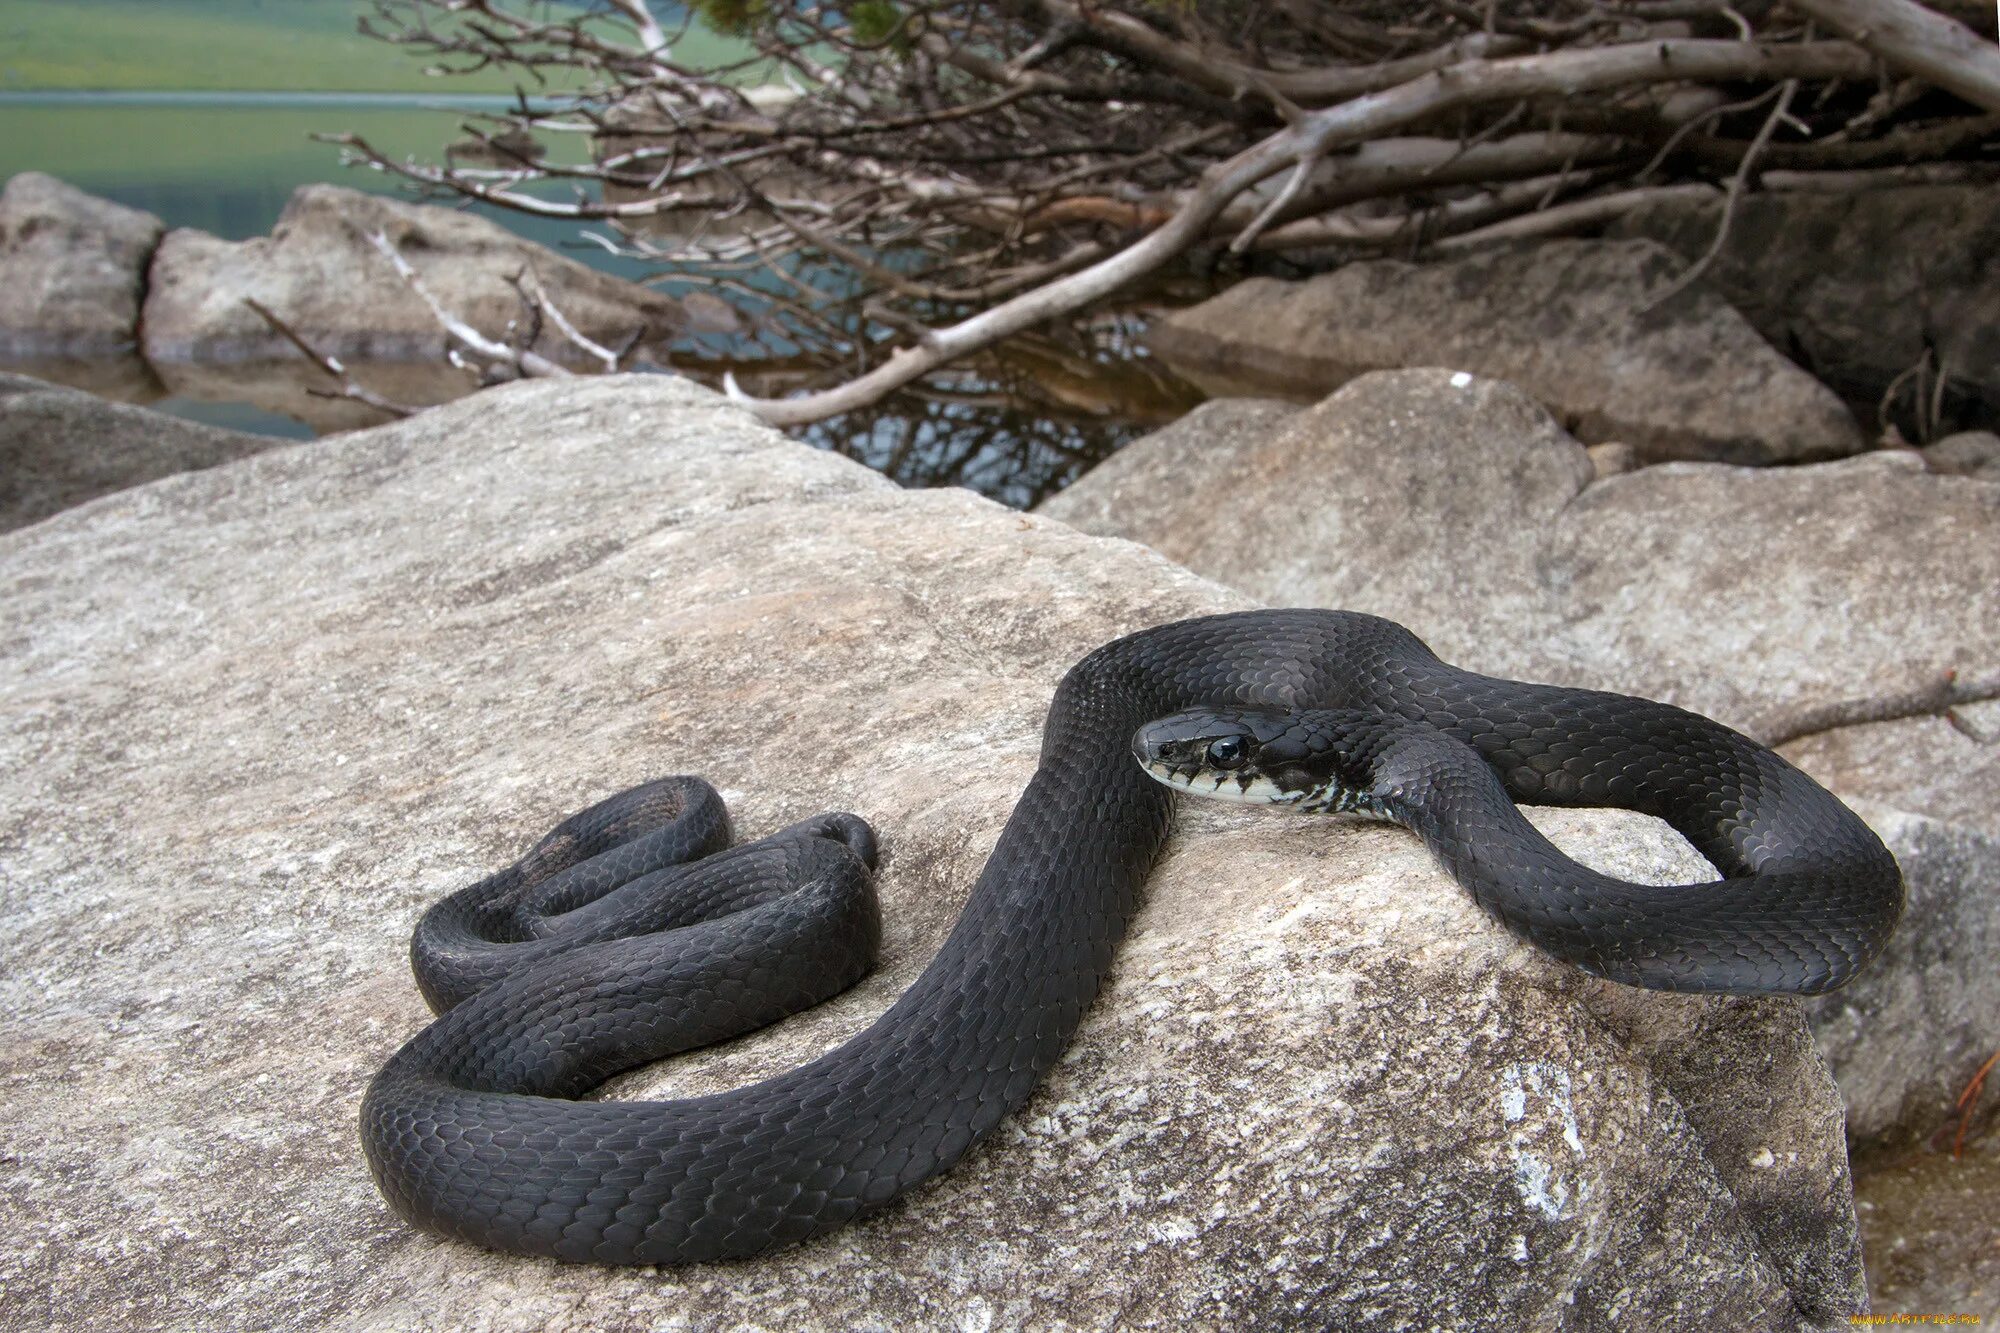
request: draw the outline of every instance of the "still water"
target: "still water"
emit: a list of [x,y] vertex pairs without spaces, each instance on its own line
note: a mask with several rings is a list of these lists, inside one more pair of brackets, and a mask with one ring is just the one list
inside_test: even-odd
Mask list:
[[[468,110],[501,109],[505,98],[424,99],[364,94],[188,94],[0,93],[0,179],[24,170],[45,171],[97,195],[152,212],[170,227],[192,227],[235,241],[266,234],[296,187],[323,180],[371,191],[394,192],[398,184],[377,173],[341,166],[339,148],[313,141],[313,132],[355,132],[389,155],[436,161],[444,144],[465,137]],[[1148,311],[1142,307],[1019,340],[975,367],[918,393],[798,431],[801,437],[866,463],[909,485],[967,485],[1006,503],[1024,507],[1065,485],[1128,440],[1185,412],[1200,396],[1147,358],[1140,345]],[[171,393],[138,363],[128,368],[34,366],[27,370],[192,418],[265,433],[304,437],[328,426],[299,387],[313,378],[298,367],[231,367],[225,374],[189,375]],[[511,230],[601,269],[635,280],[661,277],[658,269],[582,240],[583,224],[482,209]],[[444,398],[473,387],[446,370],[427,398]],[[581,155],[584,145],[558,143],[556,156]]]

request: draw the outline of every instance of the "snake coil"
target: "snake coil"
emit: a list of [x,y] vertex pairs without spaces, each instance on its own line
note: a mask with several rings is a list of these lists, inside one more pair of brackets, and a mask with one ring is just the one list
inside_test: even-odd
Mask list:
[[[403,1216],[447,1235],[498,1249],[595,1263],[681,1263],[755,1254],[833,1228],[949,1167],[1025,1099],[1064,1048],[1099,989],[1168,831],[1172,797],[1131,757],[1140,726],[1188,709],[1356,710],[1420,727],[1478,753],[1513,802],[1635,808],[1667,820],[1723,873],[1717,885],[1665,891],[1618,884],[1605,902],[1537,860],[1481,883],[1479,898],[1513,928],[1590,971],[1649,986],[1691,991],[1817,993],[1842,985],[1885,944],[1902,910],[1901,874],[1878,838],[1836,799],[1768,750],[1701,716],[1628,696],[1492,679],[1445,665],[1401,625],[1357,613],[1290,609],[1215,616],[1164,625],[1103,645],[1067,672],[1050,706],[1039,765],[935,960],[884,1015],[841,1047],[782,1075],[722,1094],[652,1102],[570,1101],[618,1070],[770,1021],[849,985],[870,967],[876,942],[872,833],[854,815],[824,815],[761,842],[679,866],[727,843],[727,819],[705,784],[678,778],[627,793],[568,821],[523,861],[433,908],[412,947],[422,987],[444,1015],[391,1058],[363,1098],[361,1138],[378,1186]],[[1448,827],[1425,835],[1448,861],[1471,853]]]

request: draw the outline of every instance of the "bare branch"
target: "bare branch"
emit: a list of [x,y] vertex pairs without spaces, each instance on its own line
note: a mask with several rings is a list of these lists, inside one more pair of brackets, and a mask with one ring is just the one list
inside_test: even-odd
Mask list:
[[421,409],[389,400],[362,385],[352,377],[339,359],[315,348],[295,329],[269,308],[254,298],[245,297],[243,302],[256,313],[276,332],[285,338],[308,359],[340,385],[340,392],[329,396],[354,400],[396,418],[404,418],[415,415]]
[[378,230],[367,233],[369,242],[386,257],[413,292],[423,300],[447,334],[470,351],[490,361],[509,366],[530,377],[569,377],[571,371],[527,348],[518,349],[491,340],[449,311],[432,293],[386,234]]
[[1990,111],[2000,111],[2000,45],[1985,41],[1951,18],[1910,0],[1788,0],[1792,7],[1832,26],[1891,65]]
[[[584,335],[564,314],[549,293],[531,266],[526,272],[529,288],[529,298],[537,303],[567,340],[587,354],[603,363],[605,373],[614,373],[620,370],[623,353],[630,350],[630,344],[622,351],[614,352]],[[635,331],[632,341],[636,341],[643,329]]]
[[[1919,75],[1885,83],[1880,41],[1816,41],[1804,7],[1748,0],[1445,0],[1227,5],[1136,0],[1001,0],[898,6],[892,23],[820,1],[745,9],[754,56],[728,71],[696,71],[673,62],[674,24],[646,0],[563,7],[500,0],[372,0],[387,38],[454,68],[503,68],[539,80],[560,70],[579,95],[520,103],[441,166],[391,159],[355,135],[340,139],[351,158],[416,187],[546,217],[603,222],[582,240],[668,267],[662,278],[724,313],[707,332],[751,338],[770,354],[739,369],[761,393],[813,392],[753,404],[771,420],[797,424],[864,404],[1046,320],[1070,316],[1185,256],[1319,249],[1310,259],[1396,247],[1414,253],[1594,227],[1641,201],[1725,190],[1724,228],[1748,188],[1826,188],[1847,167],[1880,179],[1992,178],[2000,169],[1999,119],[1942,106]],[[584,340],[529,274],[516,283],[531,320],[599,366],[617,366],[623,352]],[[589,155],[541,151],[551,134],[586,135]],[[741,355],[696,339],[686,355],[712,365]],[[519,369],[453,334],[452,352]],[[1860,0],[1877,13],[1907,0]]]
[[1301,156],[1281,190],[1236,237],[1230,244],[1231,253],[1242,254],[1271,223],[1298,195],[1319,158],[1315,155]]
[[1393,88],[1319,111],[1211,169],[1167,223],[1127,249],[1083,271],[1051,283],[936,333],[926,346],[894,352],[884,364],[838,388],[793,400],[742,400],[769,423],[783,425],[810,422],[875,400],[947,362],[1049,319],[1070,313],[1158,268],[1197,240],[1230,200],[1259,181],[1306,157],[1364,137],[1387,133],[1448,109],[1550,94],[1576,94],[1602,87],[1695,79],[1707,81],[1765,77],[1866,77],[1871,62],[1865,52],[1849,44],[1830,42],[1767,46],[1724,41],[1683,41],[1576,50],[1451,66]]
[[1662,291],[1649,297],[1641,310],[1651,310],[1663,304],[1695,282],[1718,255],[1727,236],[1746,181],[1756,158],[1779,124],[1784,121],[1798,86],[1797,80],[1788,80],[1782,84],[1775,105],[1729,181],[1714,236],[1704,253]]
[[1461,251],[1486,244],[1567,234],[1600,226],[1638,208],[1669,200],[1700,201],[1716,197],[1716,189],[1703,183],[1668,186],[1642,187],[1575,200],[1452,236],[1437,242],[1434,248],[1441,252]]

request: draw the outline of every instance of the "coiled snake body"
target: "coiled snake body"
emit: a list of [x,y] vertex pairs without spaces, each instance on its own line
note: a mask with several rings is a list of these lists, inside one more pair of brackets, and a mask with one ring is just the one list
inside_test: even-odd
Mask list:
[[[1402,626],[1358,613],[1291,609],[1216,616],[1164,625],[1104,645],[1070,669],[1051,702],[1039,764],[938,956],[880,1020],[835,1050],[786,1074],[728,1093],[660,1102],[569,1101],[615,1071],[770,1021],[849,985],[870,966],[876,939],[872,835],[855,816],[829,815],[684,869],[673,862],[727,842],[727,823],[707,786],[680,778],[638,789],[569,821],[521,863],[433,908],[412,949],[425,992],[445,1015],[396,1054],[366,1092],[360,1126],[369,1163],[384,1194],[405,1217],[451,1236],[505,1250],[601,1263],[679,1263],[753,1254],[830,1229],[947,1168],[1023,1101],[1064,1048],[1098,990],[1168,831],[1171,797],[1132,757],[1135,731],[1182,710],[1352,710],[1355,768],[1500,918],[1550,951],[1602,977],[1662,989],[1747,993],[1824,991],[1843,984],[1886,943],[1902,907],[1901,875],[1879,839],[1835,798],[1760,745],[1693,713],[1625,696],[1493,679],[1446,666]],[[1483,784],[1516,802],[1632,808],[1665,818],[1724,874],[1716,884],[1654,890],[1593,876],[1554,852],[1493,853],[1466,844],[1479,831],[1516,836],[1476,791]],[[1487,777],[1440,778],[1439,747],[1476,751]],[[1396,734],[1400,767],[1374,763],[1388,748],[1370,718]],[[1436,819],[1421,805],[1425,781],[1441,795]]]

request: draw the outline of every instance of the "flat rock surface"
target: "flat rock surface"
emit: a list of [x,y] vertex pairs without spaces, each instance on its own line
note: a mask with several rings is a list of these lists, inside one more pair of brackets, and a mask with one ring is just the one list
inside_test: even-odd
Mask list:
[[19,527],[95,497],[173,473],[209,467],[280,444],[279,440],[192,422],[22,376],[0,373],[0,532]]
[[164,227],[157,217],[88,194],[41,172],[23,172],[11,177],[0,191],[0,356],[17,359],[38,356],[104,356],[131,349],[136,343],[147,265]]
[[547,357],[582,363],[588,360],[548,318],[530,343],[532,311],[512,279],[544,292],[577,330],[612,349],[657,346],[682,326],[678,302],[551,252],[476,214],[401,201],[321,183],[297,189],[269,236],[231,243],[189,228],[173,230],[161,241],[150,271],[144,328],[144,353],[154,363],[293,359],[297,351],[245,303],[255,298],[324,353],[346,359],[445,360],[446,336],[434,313],[367,237],[379,232],[395,243],[428,291],[451,313],[496,342],[526,342]]
[[[928,961],[1033,766],[1050,690],[1076,656],[1120,631],[1245,602],[1147,552],[952,492],[903,493],[856,465],[788,442],[700,390],[658,377],[511,385],[398,424],[155,482],[0,538],[0,605],[16,632],[0,647],[0,918],[11,944],[0,984],[0,1076],[7,1086],[0,1289],[24,1327],[133,1329],[1208,1328],[1840,1327],[1862,1297],[1838,1101],[1794,1002],[1656,996],[1595,982],[1517,942],[1481,915],[1406,834],[1250,811],[1192,808],[1077,1042],[1029,1104],[955,1170],[872,1218],[768,1259],[685,1271],[606,1271],[498,1256],[412,1232],[382,1205],[360,1163],[354,1112],[371,1071],[427,1017],[405,965],[407,933],[425,903],[515,855],[562,813],[663,771],[705,772],[731,797],[746,837],[828,807],[858,810],[883,830],[885,960],[849,995],[770,1032],[618,1080],[621,1097],[718,1090],[791,1065],[866,1025]],[[1670,882],[1704,868],[1652,820],[1541,813],[1549,833],[1603,869]]]
[[1299,283],[1260,278],[1239,282],[1215,298],[1164,318],[1152,331],[1152,348],[1178,370],[1218,393],[1275,393],[1311,401],[1368,371],[1443,366],[1511,381],[1546,406],[1585,445],[1613,441],[1631,445],[1640,461],[1715,459],[1744,463],[1788,462],[1848,455],[1864,447],[1860,429],[1838,398],[1774,349],[1730,306],[1699,284],[1666,298],[1685,263],[1650,241],[1550,241],[1527,247],[1484,250],[1446,261],[1418,264],[1394,260],[1357,262]]

